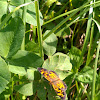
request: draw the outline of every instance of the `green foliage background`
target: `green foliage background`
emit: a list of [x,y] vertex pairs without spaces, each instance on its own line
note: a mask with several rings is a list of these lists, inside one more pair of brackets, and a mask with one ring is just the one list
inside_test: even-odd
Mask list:
[[93,100],[99,100],[100,96],[100,57],[99,53],[100,49],[100,0],[34,0],[36,1],[28,0],[0,0],[0,100],[58,100],[60,99],[50,85],[48,81],[43,78],[37,70],[38,67],[42,67],[48,70],[53,70],[59,75],[60,79],[64,81],[67,85],[66,96],[66,100],[86,100],[84,99]]

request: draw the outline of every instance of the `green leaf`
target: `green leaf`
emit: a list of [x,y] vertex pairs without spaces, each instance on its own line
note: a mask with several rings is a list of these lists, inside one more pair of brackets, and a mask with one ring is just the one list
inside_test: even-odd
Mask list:
[[33,95],[33,82],[30,82],[30,83],[19,85],[14,87],[15,90],[20,93],[26,96],[30,96]]
[[6,57],[10,57],[16,53],[20,47],[24,36],[24,25],[22,21],[22,19],[18,18],[14,18],[12,19],[11,20],[11,21],[6,27],[1,30],[0,31],[0,55],[6,58]]
[[27,69],[27,72],[26,77],[30,80],[39,80],[41,78],[39,72],[37,72],[37,69],[33,68],[29,68],[31,69]]
[[44,83],[47,89],[48,94],[47,97],[48,95],[48,100],[55,100],[55,98],[57,95],[53,88],[52,87],[48,82],[46,82]]
[[77,65],[79,62],[80,57],[81,53],[81,51],[77,48],[73,46],[70,50],[69,54],[71,61],[71,62],[73,66],[73,70],[74,72],[77,68]]
[[36,43],[32,41],[30,42],[28,42],[25,47],[27,51],[31,51],[35,53],[39,53],[39,45]]
[[87,83],[91,83],[93,79],[93,69],[91,67],[87,66],[85,66],[81,72],[80,72],[76,75],[76,79],[81,82]]
[[13,73],[21,75],[25,75],[28,68],[36,68],[41,66],[43,62],[42,58],[35,54],[31,52],[26,51],[22,50],[24,51],[19,50],[11,59],[8,59],[9,65],[9,70]]
[[0,1],[0,24],[2,20],[1,17],[4,17],[5,14],[7,14],[7,1],[6,3],[7,0],[4,1],[5,0]]
[[17,66],[13,65],[10,65],[9,63],[9,68],[10,72],[17,74],[21,76],[26,75],[26,71],[24,67],[19,66],[15,65]]
[[43,67],[44,68],[48,69],[49,70],[55,71],[59,76],[61,79],[65,79],[66,75],[66,72],[63,71],[71,70],[72,68],[72,64],[70,63],[70,59],[69,58],[66,54],[60,53],[56,53],[56,54],[50,57],[44,62]]
[[37,86],[39,86],[37,89],[37,95],[40,99],[41,100],[46,100],[46,90],[44,89],[44,85],[45,84],[41,83]]
[[33,84],[33,93],[35,94],[37,91],[37,95],[40,100],[46,100],[46,95],[47,93],[45,85],[43,81],[34,81]]
[[[50,36],[45,39],[43,43],[44,53],[49,56],[52,56],[56,51],[57,42],[57,38],[55,34],[53,32]],[[43,35],[45,36],[49,31],[45,31],[47,32]]]
[[10,73],[7,65],[4,60],[0,57],[0,94],[3,90],[4,92],[4,88],[5,89],[7,84],[9,83],[10,79]]
[[[14,0],[11,0],[10,3],[11,5],[15,5],[15,3],[17,7],[18,6],[24,3],[24,0],[16,0],[18,1]],[[26,0],[26,1],[27,1],[28,0]]]
[[[26,20],[26,22],[35,26],[37,26],[36,17],[35,5],[33,2],[31,5],[30,3],[27,7]],[[12,1],[10,6],[9,4],[10,13],[12,11],[18,6],[24,3],[24,0],[23,1],[22,3],[22,0],[21,1],[21,2],[16,1],[14,0],[13,3]],[[18,16],[22,18],[22,11],[24,10],[20,9],[16,11],[14,15],[13,13],[13,17]],[[40,14],[39,13],[40,17],[40,24],[43,25],[43,18],[41,12],[39,12]],[[27,0],[27,2],[31,2],[31,0]],[[13,6],[12,7],[12,5],[13,5]]]

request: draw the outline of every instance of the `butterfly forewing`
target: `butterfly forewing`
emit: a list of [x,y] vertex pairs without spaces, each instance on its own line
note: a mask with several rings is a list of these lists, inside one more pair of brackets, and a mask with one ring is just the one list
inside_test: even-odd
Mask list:
[[43,68],[38,68],[38,71],[49,81],[50,81],[49,74],[48,70],[47,70]]

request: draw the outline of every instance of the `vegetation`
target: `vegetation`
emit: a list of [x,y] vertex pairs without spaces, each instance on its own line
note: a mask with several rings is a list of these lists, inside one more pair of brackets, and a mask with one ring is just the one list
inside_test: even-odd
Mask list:
[[67,85],[66,96],[66,100],[99,100],[100,96],[100,57],[99,53],[100,49],[100,0],[33,0],[35,1],[29,0],[0,0],[0,100],[61,100],[56,94],[54,90],[50,85],[48,81],[43,78],[38,71],[37,68],[40,67],[44,68],[48,70],[52,70],[58,74],[60,79],[64,81]]

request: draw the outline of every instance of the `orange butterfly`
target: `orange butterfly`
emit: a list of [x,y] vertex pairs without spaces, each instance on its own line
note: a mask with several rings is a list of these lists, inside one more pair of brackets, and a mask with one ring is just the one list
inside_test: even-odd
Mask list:
[[38,68],[38,70],[50,83],[53,87],[57,94],[61,99],[61,100],[65,100],[66,94],[66,92],[65,92],[67,88],[66,84],[61,80],[60,79],[58,75],[53,71],[49,71],[46,69],[42,68]]

